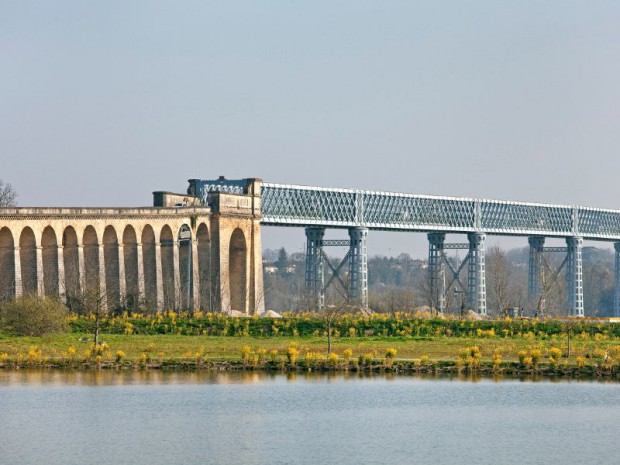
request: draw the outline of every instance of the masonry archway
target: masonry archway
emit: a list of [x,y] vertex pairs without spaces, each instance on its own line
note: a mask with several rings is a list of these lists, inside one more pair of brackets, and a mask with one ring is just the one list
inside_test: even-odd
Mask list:
[[104,251],[104,263],[106,288],[109,308],[114,309],[118,308],[120,304],[119,247],[117,233],[113,226],[107,226],[104,231],[103,239]]
[[167,225],[162,228],[160,237],[161,251],[162,277],[164,304],[164,308],[167,310],[176,308],[174,273],[174,242],[171,228]]
[[48,296],[59,296],[59,278],[58,255],[58,246],[56,234],[52,227],[49,226],[44,229],[41,239],[43,271],[44,294]]
[[233,231],[230,241],[229,252],[229,290],[231,310],[235,310],[243,312],[246,312],[247,294],[247,247],[244,232],[238,228]]
[[25,227],[22,231],[20,237],[20,261],[22,277],[23,294],[38,293],[38,281],[39,277],[37,271],[37,253],[35,236],[33,230],[29,227]]
[[205,223],[201,223],[197,230],[196,238],[197,242],[197,256],[199,270],[200,308],[209,311],[214,311],[212,298],[214,289],[216,289],[217,283],[214,281],[215,275],[211,276],[211,243],[208,228]]
[[100,267],[99,262],[99,246],[97,234],[95,230],[92,226],[87,226],[84,231],[83,238],[84,266],[85,274],[83,278],[84,282],[84,291],[88,293],[100,293],[97,291],[103,291],[100,287],[100,282],[99,271]]
[[146,225],[143,229],[141,239],[143,255],[143,269],[145,301],[147,311],[155,312],[157,308],[157,278],[156,269],[157,265],[156,260],[156,247],[154,231],[150,225]]
[[178,261],[180,279],[179,292],[179,302],[182,309],[189,309],[193,293],[192,270],[192,262],[194,258],[192,255],[192,238],[191,229],[186,225],[182,225],[178,232],[178,240],[179,254]]
[[0,229],[0,301],[9,300],[13,299],[15,296],[15,246],[13,236],[9,228],[5,227]]
[[69,306],[72,306],[72,301],[79,296],[80,290],[80,274],[79,259],[78,238],[75,230],[72,226],[68,226],[63,232],[62,244],[63,246],[63,259],[65,274],[65,292]]
[[137,238],[135,230],[131,225],[125,227],[123,234],[123,259],[125,275],[126,303],[127,308],[136,309],[139,307],[139,289],[138,282],[139,278],[138,261]]

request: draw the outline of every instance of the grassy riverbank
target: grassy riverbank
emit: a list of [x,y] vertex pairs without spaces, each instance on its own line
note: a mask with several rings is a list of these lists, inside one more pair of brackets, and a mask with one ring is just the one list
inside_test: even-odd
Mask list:
[[281,319],[255,318],[232,318],[216,313],[179,314],[168,312],[156,314],[125,314],[105,316],[100,322],[100,346],[93,345],[94,317],[68,316],[65,326],[70,332],[39,337],[18,336],[5,331],[0,333],[0,367],[151,368],[250,369],[284,370],[407,371],[437,372],[450,371],[525,373],[538,372],[569,376],[602,376],[617,377],[620,372],[620,325],[580,320],[461,320],[454,318],[432,318],[428,315],[408,314],[362,316],[358,315],[340,315],[332,324],[332,352],[327,354],[327,328],[325,320],[318,314],[297,314]]
[[620,371],[620,341],[613,339],[574,338],[569,358],[565,338],[556,337],[548,340],[537,340],[530,337],[424,337],[338,337],[333,339],[333,355],[327,356],[325,337],[285,337],[148,335],[102,334],[101,339],[106,342],[99,348],[93,348],[91,335],[84,333],[69,333],[37,337],[22,337],[0,334],[0,368],[44,366],[48,367],[155,368],[229,369],[316,370],[335,370],[433,372],[472,371],[517,374],[537,372],[565,376],[601,376],[617,378]]

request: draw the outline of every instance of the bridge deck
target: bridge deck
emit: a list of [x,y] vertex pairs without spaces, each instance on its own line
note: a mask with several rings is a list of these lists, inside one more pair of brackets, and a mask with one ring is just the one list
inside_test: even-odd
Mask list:
[[561,237],[580,236],[586,239],[605,240],[620,240],[620,211],[584,207],[468,198],[448,197],[347,189],[311,187],[305,186],[263,183],[261,198],[262,225],[301,226],[362,227],[379,230],[413,231],[480,232],[496,235],[509,235]]

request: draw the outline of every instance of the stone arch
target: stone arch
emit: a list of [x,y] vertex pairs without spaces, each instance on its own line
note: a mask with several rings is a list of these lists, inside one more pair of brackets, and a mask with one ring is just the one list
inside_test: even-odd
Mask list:
[[56,233],[51,226],[47,226],[43,231],[41,238],[41,247],[43,270],[43,283],[45,296],[59,296],[59,278],[58,255],[58,246]]
[[208,227],[205,223],[201,223],[197,229],[196,237],[197,243],[197,256],[199,270],[200,308],[205,309],[209,311],[213,311],[213,306],[212,297],[217,283],[213,282],[214,276],[211,275],[211,245]]
[[229,248],[229,283],[230,309],[246,312],[247,294],[247,248],[245,236],[242,230],[238,228],[233,231],[231,236]]
[[[179,238],[178,244],[179,250],[178,258],[179,274],[179,303],[182,309],[189,309],[193,292],[192,279],[192,240],[191,229],[186,225],[182,225],[177,234]],[[185,231],[185,234],[189,234],[189,239],[183,237],[182,232]]]
[[119,246],[117,233],[113,226],[110,225],[105,228],[103,237],[104,255],[105,281],[109,308],[114,309],[120,307],[120,290],[119,267]]
[[175,296],[174,267],[174,243],[172,231],[169,225],[164,225],[160,233],[161,255],[162,274],[163,296],[164,309],[171,309],[175,308],[176,301]]
[[143,269],[145,301],[148,311],[155,311],[157,308],[157,279],[156,242],[153,227],[147,224],[143,229],[141,239],[143,255]]
[[139,306],[139,281],[141,272],[138,269],[138,257],[137,238],[135,230],[132,225],[127,225],[124,230],[122,239],[123,245],[123,256],[125,276],[126,302],[127,307],[131,309],[137,309]]
[[9,300],[13,299],[15,296],[15,245],[12,233],[9,228],[5,227],[0,229],[0,301]]
[[39,277],[37,271],[37,252],[36,239],[33,230],[29,227],[25,227],[22,231],[20,237],[20,259],[23,294],[38,293],[38,283]]
[[80,277],[78,238],[76,231],[71,225],[64,229],[62,238],[63,254],[63,259],[65,274],[65,293],[70,307],[72,306],[72,302],[80,295],[80,279],[84,277]]
[[83,235],[84,266],[85,274],[83,278],[84,282],[84,291],[91,293],[96,292],[99,290],[103,291],[100,287],[100,279],[99,272],[100,268],[99,259],[99,244],[97,234],[94,228],[90,225],[85,228]]

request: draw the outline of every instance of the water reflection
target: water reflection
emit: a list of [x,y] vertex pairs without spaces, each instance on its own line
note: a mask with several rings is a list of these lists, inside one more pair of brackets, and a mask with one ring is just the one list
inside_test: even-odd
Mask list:
[[422,381],[457,381],[471,383],[479,383],[483,381],[498,383],[509,381],[517,381],[533,383],[547,382],[556,383],[576,382],[617,383],[617,381],[606,379],[569,379],[557,377],[545,377],[534,374],[525,376],[508,376],[497,374],[486,376],[476,373],[435,373],[413,374],[341,372],[289,372],[285,373],[258,371],[207,371],[141,370],[107,370],[103,369],[81,370],[23,369],[16,370],[2,369],[0,374],[0,386],[46,386],[53,385],[96,386],[139,385],[215,384],[256,384],[281,381],[292,383],[301,381],[308,382],[345,382],[363,380],[379,380],[392,381],[404,378],[411,378]]

